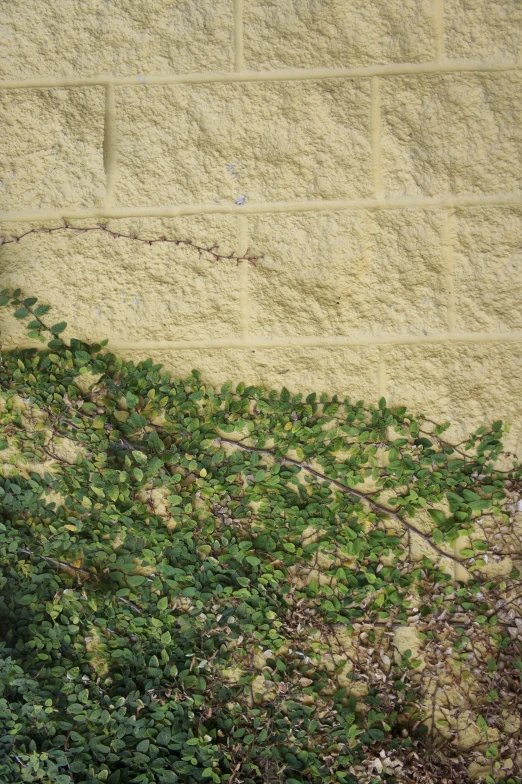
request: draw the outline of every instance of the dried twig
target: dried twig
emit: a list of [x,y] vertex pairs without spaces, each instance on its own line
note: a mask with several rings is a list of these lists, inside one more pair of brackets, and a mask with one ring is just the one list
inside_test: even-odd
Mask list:
[[51,234],[55,232],[67,231],[82,234],[90,232],[103,232],[115,239],[126,239],[136,241],[149,246],[159,243],[165,243],[192,248],[201,255],[205,254],[210,255],[215,262],[220,261],[232,260],[239,264],[244,261],[255,266],[262,259],[264,255],[254,256],[248,255],[249,249],[242,256],[232,252],[228,254],[220,253],[217,245],[208,246],[200,245],[189,239],[168,238],[164,236],[153,238],[139,237],[136,233],[128,234],[111,230],[104,224],[100,224],[90,227],[81,227],[70,225],[65,220],[62,226],[53,227],[33,228],[18,236],[0,237],[0,246],[17,243],[27,236],[34,234]]

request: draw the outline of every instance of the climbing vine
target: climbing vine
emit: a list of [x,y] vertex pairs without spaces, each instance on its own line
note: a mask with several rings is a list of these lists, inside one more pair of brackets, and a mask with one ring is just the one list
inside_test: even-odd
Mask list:
[[115,356],[106,345],[65,339],[66,323],[49,321],[49,307],[17,291],[2,291],[0,299],[45,347],[2,352],[0,368],[0,566],[0,780],[7,782],[96,782],[258,784],[497,781],[521,784],[520,678],[522,669],[521,466],[502,447],[503,422],[476,431],[460,444],[449,443],[447,426],[379,401],[377,405],[326,394],[296,395],[238,383],[215,388],[195,371],[186,379],[173,378],[150,360],[135,364]]

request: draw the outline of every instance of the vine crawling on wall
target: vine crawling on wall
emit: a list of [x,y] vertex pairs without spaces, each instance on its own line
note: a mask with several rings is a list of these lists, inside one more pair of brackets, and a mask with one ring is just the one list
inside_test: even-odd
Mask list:
[[63,225],[55,227],[32,228],[17,236],[0,237],[0,246],[17,243],[28,236],[36,234],[52,234],[56,232],[72,232],[80,235],[92,232],[101,232],[107,234],[113,239],[127,239],[151,246],[160,243],[164,243],[187,247],[196,251],[201,255],[209,255],[215,262],[230,260],[234,261],[238,264],[246,262],[255,266],[263,257],[262,255],[254,256],[248,256],[249,249],[242,255],[232,253],[226,254],[220,253],[218,245],[207,246],[199,244],[189,239],[170,238],[163,236],[152,238],[139,237],[135,232],[130,234],[113,231],[104,224],[88,227],[81,227],[70,225],[64,220]]
[[480,429],[459,445],[449,443],[446,428],[381,401],[375,406],[327,395],[279,393],[241,384],[212,389],[195,372],[187,379],[173,379],[151,362],[124,362],[101,344],[65,339],[66,322],[46,323],[50,308],[19,291],[2,291],[0,299],[46,348],[5,351],[0,363],[0,455],[5,459],[0,485],[0,777],[7,782],[100,782],[255,784],[343,784],[476,781],[520,784],[522,735],[520,720],[522,649],[520,507],[522,468],[502,451],[502,422]]

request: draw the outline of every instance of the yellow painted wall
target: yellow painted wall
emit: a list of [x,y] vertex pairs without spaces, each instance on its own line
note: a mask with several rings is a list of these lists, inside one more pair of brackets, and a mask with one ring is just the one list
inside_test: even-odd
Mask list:
[[[243,379],[296,390],[323,390],[376,400],[382,395],[439,419],[449,417],[463,430],[501,416],[513,422],[512,444],[522,445],[522,72],[522,5],[520,0],[56,0],[11,0],[0,9],[0,234],[17,235],[34,226],[58,226],[64,216],[76,225],[91,226],[102,220],[116,231],[133,231],[145,236],[186,237],[230,251],[265,254],[259,266],[213,263],[187,248],[162,245],[147,246],[98,234],[34,235],[0,249],[0,280],[52,303],[78,337],[105,338],[126,358],[154,357],[179,374],[197,366],[209,381]],[[2,322],[3,347],[13,346],[21,336],[5,318]]]

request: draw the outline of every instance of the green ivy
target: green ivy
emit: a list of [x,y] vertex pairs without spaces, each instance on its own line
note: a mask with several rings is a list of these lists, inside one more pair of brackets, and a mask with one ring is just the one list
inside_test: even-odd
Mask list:
[[[382,630],[408,624],[415,594],[426,630],[432,617],[467,612],[474,628],[485,629],[514,660],[513,678],[520,686],[520,649],[496,617],[498,595],[519,585],[518,567],[500,581],[481,574],[496,542],[473,539],[472,548],[455,555],[453,543],[485,514],[509,522],[512,489],[520,485],[520,465],[501,469],[503,422],[476,431],[459,447],[445,440],[446,429],[381,400],[375,406],[326,394],[294,395],[241,384],[213,388],[194,371],[187,379],[173,378],[151,361],[125,362],[101,345],[64,339],[65,321],[46,327],[47,306],[5,289],[0,301],[28,324],[29,338],[48,342],[44,349],[17,349],[1,354],[0,452],[9,468],[0,479],[0,776],[1,782],[134,782],[142,784],[184,782],[313,784],[409,781],[406,768],[364,767],[367,761],[387,757],[407,761],[415,750],[423,766],[433,759],[415,675],[421,663],[411,653],[388,661],[385,680],[374,680],[362,697],[363,670],[346,668],[348,656],[328,656],[334,637],[356,634],[362,623]],[[441,562],[464,561],[471,573],[469,582],[456,585]],[[410,559],[409,535],[424,539],[431,555],[420,562]],[[496,661],[485,666],[495,704]],[[493,781],[502,776],[493,766],[501,745],[489,744]],[[466,657],[465,629],[456,633],[456,650]],[[430,534],[419,524],[419,514],[428,515],[435,524]]]

